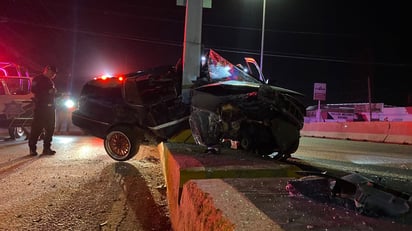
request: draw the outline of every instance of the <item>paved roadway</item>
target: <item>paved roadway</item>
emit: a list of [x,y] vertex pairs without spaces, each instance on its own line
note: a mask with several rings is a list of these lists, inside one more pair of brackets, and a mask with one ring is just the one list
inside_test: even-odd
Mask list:
[[293,156],[294,157],[308,162],[312,165],[318,166],[321,168],[329,168],[346,172],[358,172],[376,181],[381,181],[381,183],[401,191],[406,192],[412,195],[412,145],[407,145],[380,143],[357,141],[353,141],[333,139],[326,139],[303,137],[300,145],[297,151]]
[[[2,141],[8,137],[7,133],[0,133],[0,230],[97,230],[139,230],[144,231],[149,230],[170,231],[167,204],[165,199],[166,189],[159,159],[153,155],[158,155],[156,147],[142,147],[139,156],[127,162],[117,162],[110,158],[106,153],[101,139],[88,136],[59,135],[54,136],[52,146],[57,152],[55,156],[48,156],[40,155],[36,157],[28,157],[28,146],[23,137],[13,141]],[[38,144],[38,152],[42,152],[42,140]]]
[[[384,183],[388,183],[390,187],[394,186],[398,189],[412,194],[412,145],[406,145],[368,142],[331,139],[325,139],[306,137],[302,137],[300,145],[296,153],[292,155],[293,157],[307,162],[311,165],[318,166],[321,168],[330,168],[348,172],[358,172],[373,178],[375,180],[380,180]],[[20,138],[15,141],[1,141],[8,137],[6,129],[0,129],[0,146],[22,144],[20,154],[25,156],[27,148],[27,143],[23,138],[25,137]],[[10,158],[19,154],[9,153],[0,155],[0,158]],[[71,131],[72,134],[82,134],[78,128],[74,127]],[[39,152],[41,152],[41,142],[39,142],[38,147]],[[65,142],[71,142],[67,138]]]

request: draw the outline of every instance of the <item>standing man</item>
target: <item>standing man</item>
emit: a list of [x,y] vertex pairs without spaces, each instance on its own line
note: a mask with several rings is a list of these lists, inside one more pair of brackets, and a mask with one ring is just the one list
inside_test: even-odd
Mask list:
[[31,90],[34,95],[33,102],[34,100],[34,111],[28,145],[29,145],[30,153],[31,156],[37,156],[36,146],[40,135],[44,130],[43,146],[43,150],[42,154],[47,155],[53,155],[57,152],[51,149],[51,145],[52,137],[54,132],[55,124],[55,99],[56,89],[53,80],[57,74],[57,70],[55,66],[48,65],[44,68],[43,73],[33,78]]
[[70,94],[68,93],[64,93],[60,95],[62,96],[57,97],[56,100],[56,129],[55,134],[69,134],[71,121],[71,113],[74,107],[67,105],[67,101],[70,100]]

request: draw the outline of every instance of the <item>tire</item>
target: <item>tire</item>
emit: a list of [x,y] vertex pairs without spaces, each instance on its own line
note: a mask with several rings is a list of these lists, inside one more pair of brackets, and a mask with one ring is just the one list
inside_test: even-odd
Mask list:
[[111,129],[104,139],[104,147],[108,155],[113,159],[119,161],[126,161],[134,157],[138,152],[142,139],[137,137],[140,137],[136,130],[128,127],[123,126],[119,126]]
[[284,154],[281,159],[283,160],[287,160],[286,159],[291,157],[291,154],[296,152],[299,146],[300,141],[299,139],[294,143],[292,143],[294,144],[290,146],[288,150],[284,152]]
[[247,135],[249,134],[243,133],[245,134],[242,134],[239,144],[241,149],[248,151],[252,150],[254,146],[254,142],[251,136]]
[[277,160],[281,159],[284,155],[279,151],[277,145],[274,143],[276,142],[273,138],[270,133],[265,127],[258,125],[248,124],[244,124],[240,132],[240,140],[239,144],[241,149],[254,153],[255,153],[259,156],[264,157],[268,157],[271,159]]
[[248,151],[252,151],[256,146],[255,141],[253,134],[254,134],[254,129],[252,125],[244,123],[246,124],[242,124],[240,129],[239,132],[239,147],[244,150]]
[[23,136],[25,132],[24,131],[22,127],[12,127],[8,129],[10,137],[19,138]]
[[24,129],[21,127],[16,127],[16,131],[15,135],[16,133],[16,138],[22,137],[25,133]]

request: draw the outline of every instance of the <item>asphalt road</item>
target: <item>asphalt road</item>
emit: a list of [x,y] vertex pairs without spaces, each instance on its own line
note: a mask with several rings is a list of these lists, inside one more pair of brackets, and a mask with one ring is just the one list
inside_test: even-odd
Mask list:
[[407,145],[367,142],[332,139],[324,139],[303,137],[297,152],[292,156],[298,159],[303,160],[313,166],[316,166],[322,169],[330,169],[345,173],[351,173],[356,172],[393,189],[408,193],[412,196],[412,145]]
[[[141,147],[139,156],[127,162],[118,162],[113,160],[105,153],[102,139],[86,136],[60,136],[54,136],[52,148],[58,152],[52,156],[39,155],[35,157],[28,156],[28,147],[24,137],[13,141],[0,141],[0,230],[130,230],[153,230],[166,231],[171,229],[166,198],[166,189],[157,150],[157,147]],[[42,141],[38,145],[38,152],[42,151]]]

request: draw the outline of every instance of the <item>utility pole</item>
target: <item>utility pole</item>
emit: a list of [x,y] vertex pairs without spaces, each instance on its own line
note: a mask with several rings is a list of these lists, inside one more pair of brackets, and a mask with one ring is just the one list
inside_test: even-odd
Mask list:
[[184,103],[190,103],[190,89],[193,84],[193,81],[200,75],[201,53],[201,41],[202,21],[202,17],[203,7],[207,8],[211,8],[211,0],[189,0],[185,1],[181,0],[177,0],[177,5],[186,5],[185,24],[185,28],[183,50],[183,58],[182,62],[183,66],[182,87],[182,99]]
[[266,0],[263,0],[262,18],[261,38],[261,44],[260,61],[260,68],[263,73],[263,66],[264,48],[264,38],[265,24]]

